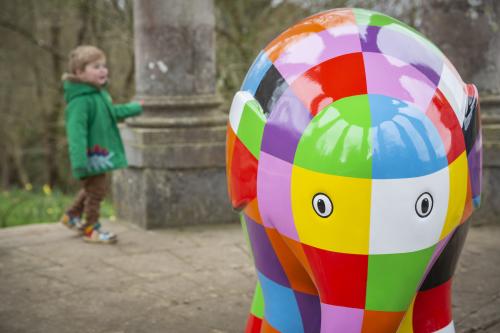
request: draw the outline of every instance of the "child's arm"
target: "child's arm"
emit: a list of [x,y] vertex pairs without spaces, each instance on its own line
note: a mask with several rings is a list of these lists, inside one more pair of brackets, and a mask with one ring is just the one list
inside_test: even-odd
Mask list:
[[71,102],[67,107],[65,112],[66,118],[66,128],[69,150],[69,154],[73,175],[78,178],[83,177],[86,173],[88,162],[87,152],[88,142],[88,110],[87,103],[77,99]]
[[129,117],[138,115],[142,113],[143,109],[141,104],[136,102],[130,102],[132,103],[122,104],[114,104],[113,107],[113,111],[117,119],[120,121],[124,119]]

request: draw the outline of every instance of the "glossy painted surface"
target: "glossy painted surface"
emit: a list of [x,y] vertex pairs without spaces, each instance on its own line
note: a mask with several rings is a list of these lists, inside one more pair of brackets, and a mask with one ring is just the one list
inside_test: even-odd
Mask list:
[[426,38],[401,22],[379,13],[358,9],[340,9],[320,13],[304,20],[281,34],[260,52],[233,101],[228,126],[227,152],[228,188],[233,206],[240,211],[243,227],[248,234],[259,281],[246,332],[442,332],[454,332],[451,310],[451,279],[465,238],[469,217],[480,202],[481,182],[481,133],[477,89],[465,84],[447,58]]

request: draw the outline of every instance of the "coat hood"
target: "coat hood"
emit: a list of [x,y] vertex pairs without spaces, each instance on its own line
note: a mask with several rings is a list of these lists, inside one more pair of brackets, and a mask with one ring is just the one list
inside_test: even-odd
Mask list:
[[100,89],[94,86],[87,83],[71,81],[66,79],[63,83],[64,93],[64,98],[67,104],[68,103],[75,98],[82,95],[90,94],[95,93],[100,91]]

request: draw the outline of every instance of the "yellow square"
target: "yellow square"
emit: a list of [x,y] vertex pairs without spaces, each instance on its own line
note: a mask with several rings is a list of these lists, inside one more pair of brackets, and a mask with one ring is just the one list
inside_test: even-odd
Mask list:
[[468,164],[466,152],[464,151],[453,163],[449,165],[450,185],[448,208],[444,226],[440,236],[440,240],[445,238],[459,225],[464,211],[467,193],[468,171]]
[[[314,172],[294,165],[292,172],[291,195],[293,215],[300,242],[321,249],[337,252],[355,254],[368,254],[369,248],[369,233],[371,190],[371,179],[345,177]],[[313,198],[317,193],[322,193],[328,196],[333,206],[333,212],[325,218],[316,213],[313,204]]]
[[406,311],[406,313],[403,319],[398,328],[397,333],[414,333],[413,328],[413,311],[415,299],[415,296],[410,306]]

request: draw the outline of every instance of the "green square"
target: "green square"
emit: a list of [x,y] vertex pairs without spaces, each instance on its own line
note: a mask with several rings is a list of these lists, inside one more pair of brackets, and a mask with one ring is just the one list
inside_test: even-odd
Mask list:
[[251,306],[251,314],[258,318],[263,318],[264,316],[264,299],[262,289],[259,281],[258,280],[255,290]]
[[356,24],[362,26],[375,26],[382,27],[386,26],[391,25],[391,29],[392,28],[399,30],[409,35],[412,33],[422,39],[427,43],[432,45],[436,48],[432,43],[425,38],[419,31],[408,25],[398,20],[386,15],[380,13],[362,9],[357,8],[353,9],[355,16]]
[[407,25],[398,20],[386,15],[376,12],[364,9],[357,8],[353,9],[357,25],[364,26],[380,26],[380,27],[391,24],[396,24],[401,25],[406,27]]
[[317,172],[334,175],[362,178],[372,178],[372,151],[371,116],[368,95],[357,95],[338,100],[323,109],[314,117],[304,132],[298,145],[294,161],[295,165]]
[[251,256],[253,261],[253,254],[249,236],[248,234],[247,223],[245,219],[245,217],[243,213],[240,213],[240,221],[244,235],[244,238],[245,240]]
[[257,160],[259,159],[260,151],[264,128],[266,121],[263,111],[257,101],[253,100],[246,103],[244,107],[238,128],[237,136]]
[[426,249],[414,252],[393,254],[384,254],[370,255],[368,261],[368,278],[366,302],[366,309],[369,310],[399,312],[407,310],[414,296],[435,248],[435,245]]

